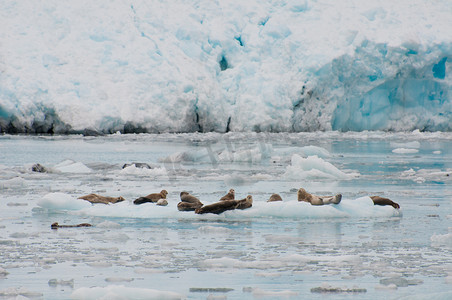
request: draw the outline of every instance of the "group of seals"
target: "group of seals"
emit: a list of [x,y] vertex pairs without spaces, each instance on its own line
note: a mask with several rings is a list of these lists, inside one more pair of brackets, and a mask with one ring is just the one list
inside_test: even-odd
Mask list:
[[[234,189],[230,189],[226,195],[220,198],[219,202],[211,204],[205,206],[198,198],[185,191],[180,192],[180,201],[177,205],[178,211],[194,211],[198,214],[210,213],[219,214],[227,210],[240,209],[244,209],[252,207],[253,199],[250,194],[246,198],[239,200],[235,200],[235,193]],[[307,202],[314,206],[318,206],[330,204],[340,204],[342,197],[341,193],[333,196],[320,196],[308,193],[304,188],[300,188],[297,192],[297,200],[300,202]],[[136,206],[144,203],[156,203],[156,205],[165,206],[169,204],[166,198],[168,194],[167,190],[161,190],[161,193],[152,193],[146,196],[140,197],[132,201]],[[77,198],[86,200],[92,203],[101,203],[106,204],[120,202],[126,200],[122,197],[112,197],[102,196],[95,194],[88,195]],[[388,205],[392,206],[396,209],[400,209],[400,205],[387,198],[376,196],[370,196],[375,205],[379,205],[383,206]],[[279,194],[272,194],[267,202],[283,201]]]
[[184,191],[180,193],[180,197],[181,201],[177,205],[178,210],[181,211],[194,211],[199,208],[203,206],[203,203],[196,197],[185,191]]
[[[297,192],[297,198],[299,202],[307,202],[313,205],[317,206],[329,204],[338,204],[341,202],[342,196],[341,194],[337,194],[333,196],[319,196],[308,193],[304,188],[300,188]],[[389,199],[378,196],[370,196],[375,206],[376,205],[384,206],[388,205],[392,206],[396,209],[400,208],[399,204]],[[267,201],[268,202],[282,201],[281,195],[277,194],[272,194]]]
[[[242,210],[252,207],[253,199],[249,194],[246,198],[239,200],[235,200],[235,193],[234,189],[230,189],[228,193],[217,202],[209,205],[205,205],[196,197],[185,191],[180,193],[180,201],[177,205],[178,211],[193,211],[197,214],[207,214],[205,213],[220,214],[229,210],[241,209]],[[342,197],[341,193],[333,196],[319,196],[308,193],[304,188],[300,188],[297,192],[297,197],[299,202],[307,202],[315,206],[331,204],[340,204]],[[165,189],[158,193],[153,193],[146,196],[137,198],[133,203],[137,205],[145,203],[155,203],[158,205],[166,206],[168,203],[166,199],[168,193]],[[126,200],[122,197],[112,197],[102,196],[95,194],[88,195],[77,198],[86,200],[92,203],[102,203],[104,204],[120,202]],[[400,209],[400,205],[387,198],[376,196],[370,196],[374,204],[382,206],[390,205],[396,209]],[[60,225],[56,222],[51,225],[52,229],[72,227],[91,227],[92,225],[87,223],[83,223],[75,225]],[[283,201],[279,194],[272,194],[267,202]]]
[[248,195],[245,199],[239,200],[221,200],[218,202],[198,208],[195,211],[196,214],[203,214],[207,213],[220,214],[228,210],[243,209],[241,210],[246,209],[252,207],[253,199],[251,195]]

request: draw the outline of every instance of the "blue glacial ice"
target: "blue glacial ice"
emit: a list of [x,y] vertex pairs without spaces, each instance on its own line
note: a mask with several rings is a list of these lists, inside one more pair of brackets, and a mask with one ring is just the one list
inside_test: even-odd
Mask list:
[[[314,291],[336,290],[331,298],[388,299],[450,299],[452,279],[451,257],[452,237],[451,214],[452,132],[433,132],[386,133],[379,131],[341,133],[336,131],[300,133],[263,133],[115,134],[96,137],[76,135],[0,135],[0,297],[12,299],[104,299],[108,298],[163,299],[323,299],[326,295]],[[180,191],[189,191],[207,204],[217,201],[229,188],[234,188],[238,199],[252,194],[254,201],[250,209],[203,215],[177,211]],[[296,192],[301,186],[318,195],[343,194],[342,201],[338,205],[314,206],[296,200]],[[134,206],[133,199],[161,189],[168,189],[168,206],[161,207],[150,203]],[[125,201],[110,205],[94,204],[76,198],[90,193],[124,197]],[[369,195],[389,197],[401,205],[401,209],[373,205]],[[50,229],[53,221],[63,225],[89,223],[93,227]],[[129,162],[146,162],[151,168],[122,167]],[[268,203],[267,198],[277,191],[285,201]],[[31,168],[37,161],[48,171],[35,173]]]
[[321,130],[357,131],[370,130],[409,131],[452,131],[452,76],[450,71],[452,62],[452,14],[450,1],[340,1],[248,1],[241,3],[226,1],[110,1],[107,5],[101,2],[52,0],[47,2],[4,0],[0,6],[1,21],[0,40],[0,132],[34,132],[55,133],[82,132],[86,129],[96,132],[207,132],[248,131],[291,132]]

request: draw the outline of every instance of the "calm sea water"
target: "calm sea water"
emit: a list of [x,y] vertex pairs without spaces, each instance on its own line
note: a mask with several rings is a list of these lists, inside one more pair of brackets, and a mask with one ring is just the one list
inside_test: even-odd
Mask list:
[[[96,287],[127,293],[131,298],[151,289],[178,293],[189,299],[274,299],[284,297],[290,299],[323,299],[325,294],[315,292],[315,288],[336,288],[339,292],[329,293],[327,297],[338,299],[414,298],[427,299],[450,299],[452,293],[452,133],[326,133],[276,134],[199,134],[113,135],[102,137],[62,136],[0,136],[0,298],[27,297],[49,299],[70,299],[83,289],[92,298],[96,298]],[[215,202],[231,188],[235,188],[237,199],[253,194],[254,206],[249,211],[231,212],[217,216],[199,216],[189,212],[177,212],[180,191],[189,191],[206,203]],[[296,206],[296,191],[300,186],[315,194],[343,193],[343,200],[338,208]],[[71,206],[79,196],[90,193],[125,197],[125,203],[107,206],[100,205],[84,208]],[[168,189],[168,207],[158,207],[151,205],[134,206],[129,203],[138,197]],[[361,197],[371,195],[387,196],[401,205],[400,212],[389,208],[366,206]],[[63,224],[92,223],[92,228],[49,229],[52,222]],[[306,161],[305,167],[293,165],[294,154],[304,158],[318,155],[320,162]],[[283,205],[270,207],[265,201],[272,193],[278,193],[284,198]],[[124,163],[145,162],[153,169],[122,168]],[[31,172],[31,165],[39,163],[49,169],[48,173]],[[335,175],[339,169],[346,177]]]

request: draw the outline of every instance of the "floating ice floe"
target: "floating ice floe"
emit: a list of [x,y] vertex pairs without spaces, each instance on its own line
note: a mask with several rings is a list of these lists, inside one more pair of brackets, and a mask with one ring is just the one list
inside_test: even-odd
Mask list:
[[293,154],[291,160],[291,164],[286,169],[284,176],[289,179],[328,179],[332,180],[349,179],[359,175],[357,173],[353,173],[349,174],[345,173],[330,163],[324,160],[316,155],[304,158],[297,154]]
[[303,156],[313,156],[315,155],[322,158],[327,157],[331,156],[330,155],[329,151],[328,151],[324,148],[316,146],[311,145],[307,146],[301,147],[300,151]]
[[[177,210],[177,201],[169,199],[168,206],[158,206],[151,204],[135,205],[128,201],[125,201],[110,205],[98,204],[93,205],[87,201],[76,199],[72,196],[60,193],[50,193],[43,197],[38,203],[39,206],[51,210],[59,210],[70,211],[75,214],[91,216],[107,217],[165,219],[201,219],[222,220],[227,219],[236,220],[262,218],[316,219],[335,218],[364,217],[372,218],[401,217],[403,212],[390,206],[376,206],[370,197],[363,197],[356,199],[343,199],[339,204],[335,205],[314,206],[306,202],[290,201],[267,202],[265,201],[254,201],[253,205],[250,209],[227,211],[219,215],[213,214],[198,215],[193,212],[181,212]],[[215,228],[203,228],[207,231],[215,230]],[[210,203],[210,201],[202,201],[205,205]]]
[[0,181],[0,191],[1,189],[20,188],[25,187],[27,184],[26,180],[20,177],[16,177],[6,180]]
[[408,148],[397,148],[392,150],[393,153],[402,154],[411,154],[418,153],[419,151],[418,149]]
[[451,248],[452,248],[452,227],[449,227],[448,230],[449,232],[446,234],[435,234],[431,236],[431,238],[432,246],[445,246]]
[[119,174],[124,175],[132,175],[145,176],[158,177],[163,176],[167,176],[167,170],[164,168],[151,168],[153,169],[141,168],[134,166],[136,165],[131,165],[120,170]]
[[65,173],[75,173],[79,174],[90,173],[93,171],[81,162],[77,162],[70,160],[66,160],[54,166],[54,169],[60,172]]
[[78,210],[92,206],[93,205],[89,202],[64,193],[57,192],[53,193],[49,193],[44,196],[38,201],[38,205],[43,208],[51,210]]
[[100,299],[144,299],[173,300],[182,299],[186,297],[176,292],[166,291],[162,291],[153,289],[128,287],[121,285],[110,285],[106,287],[84,287],[76,289],[71,295],[71,299],[89,300],[91,299],[95,300]]

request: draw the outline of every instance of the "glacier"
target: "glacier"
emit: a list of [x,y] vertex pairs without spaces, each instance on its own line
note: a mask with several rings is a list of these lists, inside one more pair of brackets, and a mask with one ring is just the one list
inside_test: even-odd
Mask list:
[[4,0],[0,5],[0,133],[98,133],[229,132],[363,131],[368,130],[399,131],[452,131],[452,125],[452,0],[359,1],[355,0],[336,1],[324,0],[248,1],[244,2],[199,0],[189,1],[132,0],[101,2],[85,1],[60,1]]

